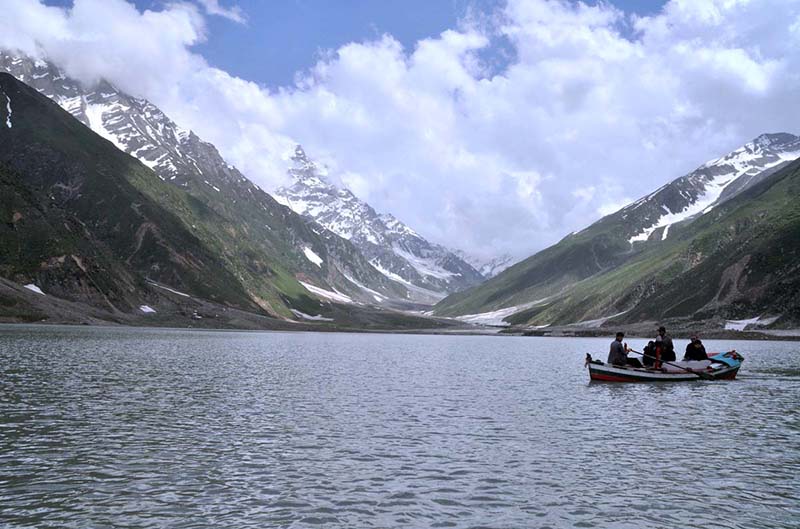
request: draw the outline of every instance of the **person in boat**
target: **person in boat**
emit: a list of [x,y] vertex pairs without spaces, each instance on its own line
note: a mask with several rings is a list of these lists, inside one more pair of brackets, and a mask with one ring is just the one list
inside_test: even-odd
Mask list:
[[658,330],[658,335],[655,340],[656,344],[656,348],[660,348],[660,361],[672,362],[676,360],[673,341],[670,335],[668,335],[664,326],[660,326]]
[[638,359],[628,358],[627,353],[629,349],[626,343],[623,343],[624,333],[622,332],[617,332],[616,335],[615,340],[611,343],[608,358],[608,364],[623,367],[621,366],[631,365],[635,367],[642,367],[642,366]]
[[656,352],[656,346],[655,341],[650,340],[643,350],[643,355],[642,362],[644,366],[649,367],[653,366],[655,362]]
[[705,348],[698,336],[694,335],[691,338],[691,342],[687,345],[683,361],[691,360],[707,360],[708,358]]

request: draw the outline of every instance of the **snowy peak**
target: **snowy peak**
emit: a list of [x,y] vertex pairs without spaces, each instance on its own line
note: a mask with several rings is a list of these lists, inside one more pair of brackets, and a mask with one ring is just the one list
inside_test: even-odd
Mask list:
[[247,180],[236,170],[224,162],[214,146],[201,140],[192,132],[176,125],[157,107],[145,99],[130,96],[102,79],[95,86],[87,87],[68,77],[58,67],[45,61],[15,56],[0,51],[0,71],[4,70],[54,101],[84,124],[125,152],[135,157],[152,169],[161,179],[185,187],[199,175],[209,189],[220,189],[227,183],[243,183]]
[[325,171],[312,161],[299,145],[291,158],[293,165],[288,172],[292,179],[291,185],[278,189],[274,198],[295,211],[310,218],[336,234],[351,241],[370,261],[375,269],[390,279],[408,287],[417,302],[432,302],[440,299],[443,295],[469,287],[481,281],[482,277],[474,268],[453,252],[441,246],[428,242],[415,231],[391,214],[376,212],[371,206],[354,195],[349,189],[332,184],[326,177]]
[[470,255],[460,250],[455,252],[463,259],[481,273],[481,275],[487,279],[490,279],[506,269],[516,262],[514,258],[508,254],[504,254],[498,257],[487,259],[483,259]]
[[800,136],[796,136],[788,133],[766,133],[759,136],[750,143],[745,146],[748,147],[752,144],[752,149],[754,150],[785,152],[800,149]]
[[335,188],[329,184],[325,178],[325,171],[319,168],[313,161],[309,159],[301,146],[297,145],[291,159],[293,166],[289,169],[289,173],[297,182],[309,187],[313,187],[321,190],[324,189],[329,192],[335,192]]
[[800,137],[786,133],[772,133],[761,135],[724,156],[709,161],[694,171],[667,184],[616,213],[625,223],[628,239],[631,244],[651,240],[664,240],[668,238],[671,225],[709,211],[719,204],[728,200],[744,190],[756,184],[781,166],[800,157]]
[[800,137],[785,133],[773,133],[769,134],[763,134],[739,148],[724,156],[710,161],[697,170],[716,168],[721,168],[728,173],[733,169],[740,173],[749,172],[758,172],[782,161],[790,161],[800,157]]

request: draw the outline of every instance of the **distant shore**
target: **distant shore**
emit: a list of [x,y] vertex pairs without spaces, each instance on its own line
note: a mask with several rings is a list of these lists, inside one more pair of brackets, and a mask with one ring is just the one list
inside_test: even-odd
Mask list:
[[[21,321],[10,318],[0,318],[0,333],[3,328],[18,327],[44,328],[51,327],[88,327],[177,330],[182,331],[260,332],[307,332],[330,333],[388,334],[515,337],[572,338],[595,338],[612,337],[616,330],[610,328],[533,330],[505,327],[475,326],[443,328],[369,328],[305,323],[301,322],[294,323],[281,320],[274,320],[276,325],[260,327],[250,325],[239,327],[228,325],[215,327],[212,322],[196,323],[189,325],[180,325],[173,322],[154,326],[152,322],[140,323],[97,321],[90,323],[82,322],[50,320],[42,321]],[[689,340],[691,335],[697,334],[704,340],[782,341],[800,341],[800,329],[784,330],[747,331],[715,330],[687,333],[679,332],[671,335],[675,340]],[[626,333],[625,340],[646,342],[654,337],[641,333]]]

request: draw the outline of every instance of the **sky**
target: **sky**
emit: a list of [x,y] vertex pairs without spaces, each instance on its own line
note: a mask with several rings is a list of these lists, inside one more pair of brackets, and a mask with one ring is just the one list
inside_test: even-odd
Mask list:
[[[232,11],[226,16],[213,16],[206,19],[206,39],[193,47],[212,66],[223,69],[230,74],[274,89],[293,84],[296,74],[309,69],[329,50],[334,50],[347,43],[378,39],[385,33],[390,34],[406,48],[412,49],[418,40],[436,36],[449,28],[457,27],[470,11],[488,12],[502,4],[499,0],[287,0],[280,1],[244,0],[235,3],[223,0],[216,4]],[[615,2],[618,7],[641,14],[650,14],[658,11],[666,0],[626,0]],[[139,11],[162,9],[171,2],[163,0],[136,0],[131,2]],[[74,0],[46,0],[45,5],[71,7]]]
[[767,131],[800,133],[800,0],[697,0],[589,2],[558,0],[365,0],[264,2],[259,0],[74,0],[4,0],[4,16],[0,23],[0,46],[51,60],[88,85],[103,77],[127,92],[150,99],[178,123],[216,145],[227,160],[268,191],[286,183],[288,158],[296,142],[327,169],[333,180],[346,185],[381,212],[390,212],[430,239],[484,258],[506,253],[521,258],[547,246],[667,182]]

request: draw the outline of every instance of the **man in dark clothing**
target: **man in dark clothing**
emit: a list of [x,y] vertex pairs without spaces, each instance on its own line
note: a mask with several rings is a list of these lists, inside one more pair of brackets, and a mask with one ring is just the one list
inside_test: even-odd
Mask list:
[[660,361],[672,362],[676,360],[673,342],[671,337],[667,334],[664,325],[658,328],[658,335],[656,338],[656,347],[660,349]]
[[628,346],[622,342],[624,336],[624,332],[618,332],[615,339],[611,344],[608,359],[608,363],[615,366],[622,366],[631,365],[637,367],[642,367],[641,363],[636,359],[629,359],[627,356]]
[[655,348],[656,346],[655,342],[651,340],[643,350],[644,355],[642,359],[642,363],[646,366],[649,367],[654,365],[655,361],[656,352]]
[[623,343],[624,333],[618,332],[614,341],[611,343],[608,358],[608,363],[617,366],[625,366],[627,363],[627,345]]
[[692,336],[691,341],[687,346],[683,360],[707,360],[708,358],[705,348],[700,339],[696,336]]

